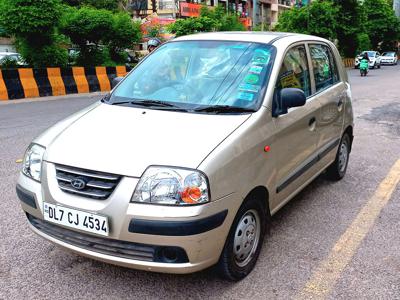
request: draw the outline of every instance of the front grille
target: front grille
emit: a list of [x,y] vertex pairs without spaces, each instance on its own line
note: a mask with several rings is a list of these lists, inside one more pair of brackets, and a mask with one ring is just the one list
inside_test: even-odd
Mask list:
[[[86,197],[103,200],[109,197],[119,183],[121,176],[117,175],[83,169],[61,165],[56,165],[56,176],[58,183],[60,189],[67,193],[77,194],[81,196]],[[79,189],[74,187],[73,183],[77,181],[84,182],[84,187]]]
[[[94,236],[70,230],[34,217],[28,213],[27,215],[28,219],[33,226],[45,234],[69,244],[85,249],[103,254],[125,258],[136,260],[154,262],[181,263],[189,262],[186,252],[182,248],[167,246],[156,246],[130,242],[116,240]],[[176,259],[172,261],[165,257],[164,253],[169,252],[167,251],[176,253]]]

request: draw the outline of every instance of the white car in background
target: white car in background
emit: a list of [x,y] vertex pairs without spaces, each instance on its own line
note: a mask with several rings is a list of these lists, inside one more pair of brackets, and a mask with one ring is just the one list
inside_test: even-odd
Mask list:
[[7,52],[0,52],[0,65],[7,61],[7,60],[11,61],[15,61],[16,65],[22,66],[26,64],[24,61],[22,57],[19,53]]
[[396,65],[397,63],[398,58],[396,52],[390,51],[392,52],[384,52],[381,57],[381,64],[383,64]]
[[367,52],[369,60],[369,68],[373,68],[374,69],[375,67],[380,68],[381,66],[381,56],[379,52],[375,51],[364,51],[355,57],[355,68],[359,68],[359,65],[362,58],[365,52]]

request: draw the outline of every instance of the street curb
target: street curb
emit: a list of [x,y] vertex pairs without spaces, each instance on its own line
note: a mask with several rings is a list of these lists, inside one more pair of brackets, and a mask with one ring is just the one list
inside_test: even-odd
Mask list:
[[90,98],[95,98],[107,94],[106,92],[94,92],[92,93],[88,93],[74,94],[58,96],[51,96],[32,98],[25,98],[17,100],[9,101],[0,101],[0,106],[7,105],[36,102],[53,101],[70,99],[68,100],[75,100],[79,98],[89,97]]

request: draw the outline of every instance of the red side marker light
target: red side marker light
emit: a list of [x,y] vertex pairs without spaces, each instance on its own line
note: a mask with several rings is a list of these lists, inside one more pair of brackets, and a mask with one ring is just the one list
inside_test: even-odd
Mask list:
[[264,151],[267,152],[271,151],[270,150],[270,145],[269,147],[268,145],[264,147]]

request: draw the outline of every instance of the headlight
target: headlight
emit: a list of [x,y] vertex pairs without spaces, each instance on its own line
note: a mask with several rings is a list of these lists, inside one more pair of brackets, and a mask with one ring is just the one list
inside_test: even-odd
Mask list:
[[41,172],[42,160],[45,150],[45,148],[39,145],[35,144],[31,144],[26,151],[23,163],[23,167],[22,172],[27,176],[35,180],[40,182],[41,178]]
[[148,168],[142,176],[134,192],[131,202],[160,204],[165,205],[185,205],[202,204],[209,201],[209,190],[207,178],[204,174],[196,170],[192,170],[188,169],[152,166]]

